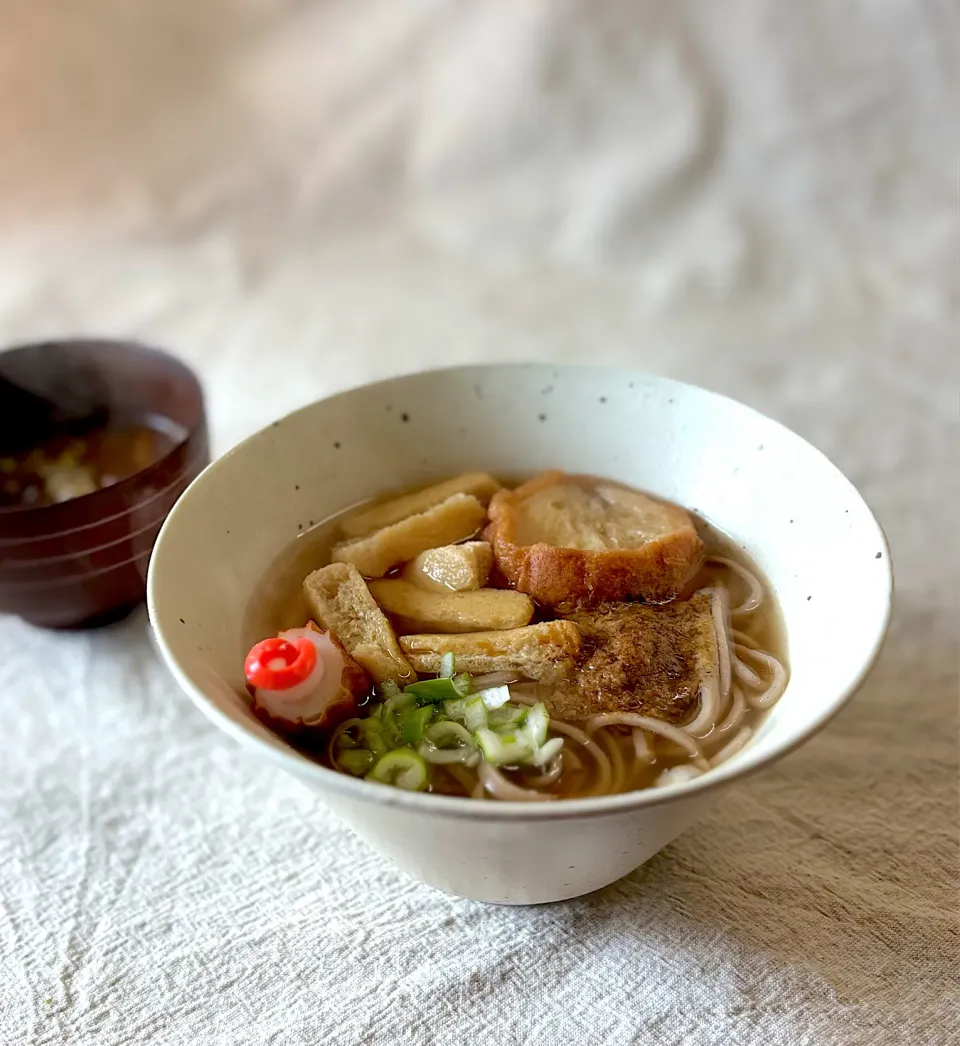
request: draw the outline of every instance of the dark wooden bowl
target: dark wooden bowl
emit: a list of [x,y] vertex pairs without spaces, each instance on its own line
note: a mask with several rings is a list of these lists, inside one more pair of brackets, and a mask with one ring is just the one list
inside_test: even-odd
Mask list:
[[[202,390],[196,376],[180,361],[158,350],[130,342],[95,340],[67,340],[18,347],[0,354],[0,378],[37,396],[36,431],[40,431],[52,404],[62,404],[63,413],[77,409],[77,389],[83,389],[88,406],[129,417],[168,419],[181,432],[174,447],[152,465],[109,487],[74,499],[50,506],[0,508],[0,613],[14,613],[37,625],[56,628],[91,627],[119,619],[143,601],[148,560],[160,526],[181,493],[210,460]],[[31,428],[30,407],[24,411],[19,404],[15,423],[9,410],[0,415],[0,448]]]

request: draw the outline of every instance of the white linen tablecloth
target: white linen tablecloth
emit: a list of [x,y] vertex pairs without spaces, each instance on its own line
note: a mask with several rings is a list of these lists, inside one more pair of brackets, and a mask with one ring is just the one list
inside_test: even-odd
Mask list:
[[764,1044],[948,1046],[959,1042],[957,737],[958,585],[956,124],[958,20],[949,2],[807,3],[510,2],[213,0],[209,3],[15,0],[0,7],[0,337],[4,343],[63,333],[129,334],[169,346],[197,367],[206,383],[216,452],[311,398],[378,375],[456,361],[526,358],[626,362],[722,390],[780,419],[822,448],[859,485],[889,534],[898,584],[890,642],[863,693],[821,736],[775,767],[735,789],[709,817],[624,881],[587,898],[543,908],[502,909],[447,897],[410,881],[368,851],[301,785],[228,743],[182,696],[152,651],[144,612],[96,634],[51,634],[0,618],[0,1044],[139,1046],[554,1044]]

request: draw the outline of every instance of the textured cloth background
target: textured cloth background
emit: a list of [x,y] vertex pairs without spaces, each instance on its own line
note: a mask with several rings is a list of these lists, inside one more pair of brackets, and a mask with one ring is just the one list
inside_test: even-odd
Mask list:
[[730,393],[792,426],[831,456],[860,487],[888,531],[897,575],[897,609],[886,653],[861,695],[821,736],[776,767],[731,792],[711,816],[626,880],[585,899],[538,909],[500,909],[446,897],[401,877],[342,828],[308,790],[225,742],[169,680],[149,644],[145,614],[99,634],[52,635],[0,618],[0,1043],[97,1045],[404,1044],[769,1044],[958,1044],[958,564],[956,126],[960,24],[952,2],[788,3],[765,0],[661,5],[654,0],[384,0],[6,1],[0,4],[0,341],[82,332],[139,336],[174,348],[204,376],[217,452],[296,405],[370,377],[442,362],[515,358],[625,361]]

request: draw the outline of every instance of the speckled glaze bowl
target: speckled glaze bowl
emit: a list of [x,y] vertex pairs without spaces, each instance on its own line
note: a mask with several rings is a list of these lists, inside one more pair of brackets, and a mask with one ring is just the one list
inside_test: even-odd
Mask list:
[[[777,423],[728,398],[662,378],[616,369],[538,365],[491,365],[436,371],[375,383],[314,404],[259,432],[210,467],[180,499],[161,531],[149,572],[148,603],[160,650],[178,681],[206,715],[235,739],[307,783],[361,837],[412,876],[443,890],[481,900],[514,904],[556,901],[596,890],[636,868],[693,823],[734,784],[750,788],[749,775],[788,753],[820,730],[857,690],[877,656],[888,624],[892,590],[891,565],[883,533],[855,488],[819,451]],[[740,543],[773,584],[785,618],[791,668],[790,685],[745,749],[710,773],[688,782],[640,792],[551,803],[501,803],[405,792],[336,773],[310,762],[264,728],[251,714],[244,689],[241,629],[252,593],[274,559],[309,523],[389,488],[424,483],[476,468],[515,477],[551,467],[612,477],[694,509]]]
[[[107,488],[50,506],[0,508],[0,613],[13,613],[38,626],[56,628],[95,627],[122,618],[145,599],[147,564],[160,528],[178,497],[210,461],[202,391],[198,379],[183,363],[166,353],[137,343],[83,339],[26,345],[0,353],[0,373],[22,387],[55,397],[58,389],[70,386],[72,376],[98,388],[98,404],[131,418],[166,420],[178,434],[175,444],[155,463]],[[6,420],[0,418],[0,444]]]

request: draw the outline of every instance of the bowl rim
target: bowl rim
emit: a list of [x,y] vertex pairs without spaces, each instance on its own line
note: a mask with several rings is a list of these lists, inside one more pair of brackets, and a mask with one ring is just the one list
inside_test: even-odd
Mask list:
[[[206,417],[202,385],[198,376],[185,362],[172,353],[153,345],[123,338],[68,337],[21,343],[4,348],[0,353],[0,358],[21,352],[53,346],[65,346],[88,352],[95,356],[97,348],[121,349],[128,352],[162,361],[180,372],[192,385],[198,400],[198,412],[192,424],[179,426],[183,431],[182,437],[176,440],[166,453],[149,465],[107,487],[61,502],[48,505],[0,505],[0,522],[22,518],[32,513],[39,525],[46,518],[54,517],[68,505],[74,506],[82,503],[88,507],[94,506],[97,500],[113,500],[117,493],[129,493],[134,496],[144,480],[161,473],[175,455],[183,451],[205,425]],[[6,538],[7,543],[23,543],[70,534],[126,515],[139,504],[132,504],[129,509],[107,516],[99,517],[88,523],[24,538]],[[194,456],[191,466],[204,457],[202,453]],[[177,471],[178,478],[189,469],[182,467]]]
[[300,407],[249,435],[205,468],[186,489],[183,498],[225,460],[239,454],[268,429],[361,389],[383,387],[404,379],[466,371],[487,371],[536,367],[588,371],[607,369],[632,374],[637,381],[654,382],[668,388],[705,393],[728,403],[806,445],[848,487],[851,494],[865,507],[883,552],[884,602],[881,625],[855,678],[838,692],[823,711],[809,720],[796,734],[773,746],[768,754],[751,757],[749,745],[734,758],[690,781],[610,795],[546,802],[479,802],[471,798],[408,791],[355,778],[314,763],[291,747],[280,748],[259,736],[218,708],[180,667],[162,632],[154,599],[157,556],[169,528],[176,525],[179,503],[175,505],[160,531],[149,564],[147,580],[147,610],[155,642],[170,672],[202,713],[235,741],[256,751],[270,762],[302,779],[309,779],[322,795],[328,789],[348,799],[440,817],[499,822],[573,820],[589,817],[623,816],[641,808],[653,807],[714,792],[752,775],[789,755],[825,727],[849,702],[860,689],[880,656],[890,626],[894,588],[894,570],[886,534],[858,489],[823,452],[793,430],[739,400],[692,383],[626,367],[542,361],[511,361],[492,363],[469,363],[420,369],[354,385]]

